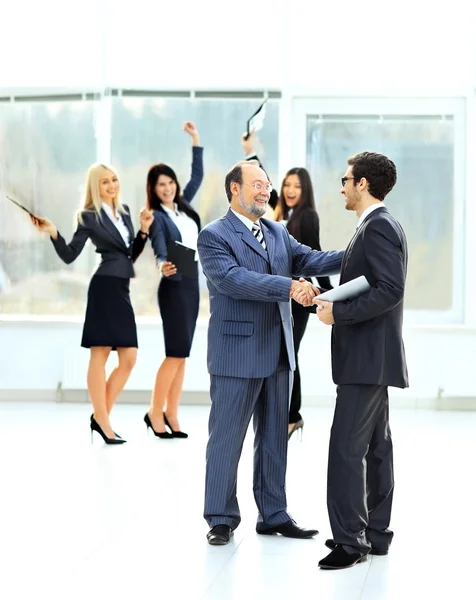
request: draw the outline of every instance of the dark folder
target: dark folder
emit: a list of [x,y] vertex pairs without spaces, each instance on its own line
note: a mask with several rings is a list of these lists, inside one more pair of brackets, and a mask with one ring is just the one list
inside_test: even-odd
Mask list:
[[188,247],[177,241],[171,241],[168,245],[168,253],[167,260],[174,264],[177,269],[177,273],[189,277],[196,277],[197,273],[197,263],[195,259],[196,250]]
[[246,139],[255,131],[260,130],[263,126],[266,116],[266,104],[267,100],[265,99],[259,107],[253,114],[250,119],[247,120],[247,128]]
[[27,208],[24,205],[17,201],[7,195],[6,194],[6,198],[13,203],[26,212],[32,217],[37,218],[35,214],[34,214]]

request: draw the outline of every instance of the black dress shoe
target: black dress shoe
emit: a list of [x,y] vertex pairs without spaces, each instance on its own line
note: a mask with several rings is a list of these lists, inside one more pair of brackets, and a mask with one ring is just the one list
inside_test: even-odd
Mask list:
[[229,543],[233,534],[233,530],[227,525],[218,525],[210,529],[210,530],[207,534],[207,540],[210,545],[225,545]]
[[263,535],[271,535],[280,534],[285,537],[300,539],[310,539],[319,533],[318,530],[312,530],[300,528],[293,520],[290,520],[283,524],[272,527],[268,527],[263,524],[259,524],[256,529],[256,533]]
[[[388,549],[380,549],[382,550],[372,548],[369,553],[369,554],[374,555],[383,556],[388,554]],[[326,548],[327,547],[332,550],[337,546],[337,545],[333,539],[329,539],[325,541]]]
[[318,565],[321,569],[328,570],[333,570],[349,568],[359,563],[367,560],[366,555],[361,553],[356,548],[356,551],[352,553],[348,553],[339,543],[326,558],[319,561]]

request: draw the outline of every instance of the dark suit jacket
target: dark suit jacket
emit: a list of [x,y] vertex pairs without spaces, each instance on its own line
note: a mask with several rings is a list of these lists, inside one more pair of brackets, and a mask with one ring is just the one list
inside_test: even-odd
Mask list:
[[100,218],[95,212],[83,211],[82,216],[83,224],[79,223],[76,231],[73,236],[72,240],[68,245],[59,232],[56,240],[52,240],[53,245],[59,257],[67,264],[72,263],[80,254],[87,240],[90,239],[97,251],[101,256],[101,261],[95,274],[113,276],[124,278],[130,278],[135,276],[133,263],[143,251],[147,238],[143,239],[139,232],[134,239],[134,231],[128,207],[124,206],[128,213],[121,215],[129,231],[131,242],[127,247],[119,231],[102,208]]
[[[167,250],[168,244],[172,241],[178,241],[182,242],[182,237],[178,228],[162,207],[154,211],[154,220],[150,228],[149,235],[151,243],[157,262],[167,261]],[[183,190],[182,197],[190,212],[190,217],[196,222],[199,232],[201,228],[200,217],[190,204],[201,184],[204,172],[203,167],[203,147],[192,146],[192,169],[191,178]],[[183,275],[177,274],[166,279],[179,282]]]
[[409,386],[404,346],[402,338],[403,306],[408,254],[405,234],[397,220],[391,216],[386,208],[382,206],[369,214],[354,235],[344,255],[340,280],[341,284],[364,274],[372,287],[370,291],[351,301],[335,302],[333,306],[334,324],[332,334],[332,361],[333,379],[336,384],[369,384],[404,388]]
[[[321,251],[322,249],[320,243],[320,226],[317,211],[310,209],[305,209],[299,217],[299,234],[296,238],[301,243],[315,250]],[[333,288],[328,277],[317,278],[320,290],[325,291]],[[317,305],[313,305],[311,306],[302,308],[307,312],[312,313],[316,313]],[[307,281],[311,281],[308,277]]]
[[[295,236],[299,242],[315,250],[322,251],[320,240],[320,228],[319,217],[317,211],[312,209],[305,209],[299,217],[299,234]],[[328,278],[318,278],[319,284],[325,290],[332,288]]]
[[313,249],[321,251],[320,238],[320,231],[319,218],[317,212],[311,209],[305,209],[300,216],[300,233],[298,241],[312,248]]

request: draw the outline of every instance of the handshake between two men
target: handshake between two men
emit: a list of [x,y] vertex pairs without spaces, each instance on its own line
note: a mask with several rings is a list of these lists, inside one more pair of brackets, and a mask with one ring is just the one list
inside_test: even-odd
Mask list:
[[308,307],[317,304],[317,315],[320,321],[325,324],[330,325],[334,324],[332,308],[333,304],[332,302],[321,301],[317,299],[321,291],[317,287],[303,278],[298,279],[300,280],[292,280],[290,291],[290,297],[297,302],[305,307]]

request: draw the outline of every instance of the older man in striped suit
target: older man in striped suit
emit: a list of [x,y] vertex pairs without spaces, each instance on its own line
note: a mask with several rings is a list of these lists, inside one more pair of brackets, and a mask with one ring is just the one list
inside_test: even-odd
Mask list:
[[318,252],[298,243],[281,224],[260,218],[266,211],[272,187],[264,171],[253,160],[236,164],[226,176],[225,187],[230,207],[226,215],[205,227],[198,236],[199,257],[208,283],[211,313],[208,334],[208,368],[211,378],[211,410],[209,420],[209,437],[206,458],[205,518],[211,528],[206,537],[211,545],[227,545],[241,518],[236,494],[238,465],[246,432],[252,416],[254,423],[254,496],[259,512],[256,530],[258,534],[276,534],[296,538],[311,538],[319,531],[299,528],[288,512],[285,491],[288,410],[293,371],[295,367],[290,302],[291,296],[308,306],[319,291],[306,281],[297,281],[291,277],[323,276],[339,273],[343,252]]

